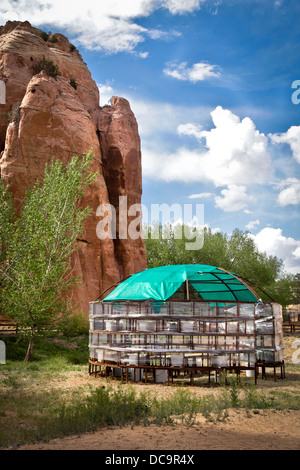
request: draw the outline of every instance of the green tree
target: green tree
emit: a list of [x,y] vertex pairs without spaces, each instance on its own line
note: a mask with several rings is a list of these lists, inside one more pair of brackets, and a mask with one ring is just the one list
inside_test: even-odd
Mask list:
[[297,273],[295,276],[294,291],[295,299],[295,303],[299,304],[300,302],[300,273]]
[[[29,335],[29,343],[25,361],[29,361],[35,339],[37,335],[55,326],[70,309],[69,303],[66,295],[70,288],[78,279],[73,276],[70,267],[70,257],[76,249],[76,239],[83,230],[84,221],[90,212],[88,207],[80,208],[80,202],[87,186],[96,178],[96,174],[91,171],[93,157],[90,152],[82,157],[74,156],[66,167],[62,162],[53,160],[50,166],[46,166],[43,182],[37,181],[32,189],[28,191],[19,217],[10,222],[10,238],[5,240],[5,260],[0,267],[0,271],[3,281],[3,307],[6,315],[18,323],[19,330]],[[6,191],[3,196],[8,197]]]
[[293,304],[298,302],[296,291],[295,293],[296,276],[292,274],[282,271],[276,281],[266,287],[267,291],[271,297],[283,306],[283,310],[285,314],[285,307],[288,305]]
[[[186,243],[198,229],[181,226],[174,227],[169,224],[162,226],[155,223],[151,230],[151,226],[146,226],[144,231],[148,268],[164,265],[173,264],[205,264],[220,267],[234,273],[260,288],[257,292],[265,302],[271,298],[285,306],[293,302],[296,296],[295,291],[297,284],[294,275],[283,272],[283,262],[275,256],[269,256],[264,252],[259,252],[251,234],[237,229],[230,235],[219,232],[214,233],[208,228],[204,228],[204,239],[203,248],[196,250],[186,250]],[[198,233],[199,238],[202,233]]]
[[7,256],[8,242],[11,238],[12,232],[12,228],[14,217],[14,211],[12,197],[8,189],[6,188],[2,179],[0,179],[0,313],[2,310],[4,298],[4,283],[6,278],[6,274],[9,266],[7,260]]

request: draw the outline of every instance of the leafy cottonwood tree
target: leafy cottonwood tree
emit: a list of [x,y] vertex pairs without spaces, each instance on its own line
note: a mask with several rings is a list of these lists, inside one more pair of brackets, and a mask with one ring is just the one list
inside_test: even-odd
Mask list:
[[[259,251],[253,239],[249,233],[236,229],[230,236],[221,232],[213,233],[209,228],[205,228],[203,233],[204,239],[203,247],[198,250],[186,250],[186,242],[192,239],[198,229],[185,226],[173,226],[169,224],[162,226],[158,224],[144,227],[144,233],[148,264],[149,268],[163,265],[176,264],[206,264],[220,267],[235,273],[263,289],[257,292],[265,301],[270,299],[264,292],[270,295],[273,300],[281,303],[284,307],[295,300],[295,280],[293,275],[282,271],[282,260]],[[198,233],[199,238],[202,235]]]
[[0,268],[0,274],[2,281],[2,309],[6,315],[18,323],[19,330],[29,335],[29,344],[26,356],[24,360],[28,361],[31,355],[35,337],[42,332],[53,327],[69,309],[66,293],[77,280],[70,270],[70,256],[76,249],[75,241],[82,231],[84,222],[90,211],[89,207],[81,208],[80,202],[87,186],[96,178],[96,174],[91,171],[93,157],[90,152],[82,157],[74,156],[66,167],[62,162],[52,160],[51,166],[46,166],[43,182],[37,181],[32,189],[27,192],[24,204],[18,218],[14,218],[9,209],[11,205],[10,198],[6,190],[0,190],[0,207],[5,206],[8,210],[3,222],[7,227],[2,229],[2,238],[5,249],[3,253]]
[[0,178],[0,313],[1,311],[1,305],[3,304],[4,294],[4,282],[6,277],[5,275],[7,271],[8,267],[7,258],[7,252],[8,242],[11,238],[11,234],[12,226],[14,218],[14,211],[12,197],[8,189],[4,186],[4,182]]

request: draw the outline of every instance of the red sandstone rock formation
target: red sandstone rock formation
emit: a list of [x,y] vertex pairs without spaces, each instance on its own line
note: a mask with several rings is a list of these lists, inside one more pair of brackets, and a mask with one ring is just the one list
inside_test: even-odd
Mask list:
[[[119,196],[127,196],[128,206],[140,203],[142,190],[141,183],[141,161],[140,142],[136,120],[126,99],[113,97],[111,106],[99,107],[99,91],[80,55],[63,35],[53,34],[46,42],[41,36],[41,31],[33,27],[27,22],[9,22],[0,29],[0,79],[6,83],[6,105],[0,105],[0,147],[1,151],[0,168],[1,176],[12,190],[17,208],[21,205],[26,189],[38,178],[42,178],[46,163],[55,157],[67,163],[72,155],[86,153],[91,147],[95,156],[94,166],[98,173],[97,179],[86,192],[83,202],[92,208],[92,214],[87,221],[84,234],[78,242],[80,247],[72,260],[74,272],[82,276],[82,286],[74,288],[72,294],[74,303],[79,303],[87,313],[88,302],[96,299],[100,293],[126,276],[146,268],[146,257],[143,239],[99,240],[95,230],[100,218],[95,215],[99,204],[111,203],[119,211]],[[61,75],[51,77],[45,71],[35,74],[35,66],[44,58],[57,66]],[[75,88],[69,83],[75,79]]]

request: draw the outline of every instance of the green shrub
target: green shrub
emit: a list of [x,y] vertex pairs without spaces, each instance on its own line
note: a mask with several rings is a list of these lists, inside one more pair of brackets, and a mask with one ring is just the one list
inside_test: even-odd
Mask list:
[[149,414],[149,410],[147,400],[147,396],[144,394],[137,396],[134,390],[123,390],[120,388],[113,390],[109,388],[99,387],[91,392],[88,397],[73,399],[73,403],[60,405],[55,412],[48,416],[39,427],[38,432],[38,439],[48,439],[52,437],[63,436],[90,431],[93,431],[102,426],[114,425],[123,426],[127,424],[137,424]]
[[58,40],[56,36],[54,35],[56,34],[52,35],[51,36],[49,39],[50,42],[52,43],[56,43]]
[[68,317],[64,318],[60,324],[60,330],[64,336],[68,337],[72,337],[89,334],[89,320],[87,316],[81,311],[78,312],[71,313]]
[[8,114],[8,118],[9,122],[14,122],[19,123],[20,119],[20,108],[21,104],[22,103],[18,102],[13,105],[11,110]]
[[54,64],[53,61],[47,61],[44,56],[42,60],[41,60],[35,65],[33,67],[34,74],[38,74],[39,73],[43,70],[47,73],[46,74],[55,78],[56,76],[60,75],[60,73],[57,65]]
[[42,31],[40,35],[42,39],[46,42],[47,42],[51,33],[47,33],[43,31]]
[[154,418],[156,424],[160,425],[167,424],[173,424],[174,420],[174,417],[181,420],[184,424],[189,424],[193,423],[196,414],[199,410],[200,406],[200,401],[187,390],[179,390],[171,396],[165,399],[160,399],[154,398],[151,404],[150,412],[152,417]]
[[76,90],[77,88],[77,84],[75,80],[76,79],[71,78],[69,82],[72,87]]

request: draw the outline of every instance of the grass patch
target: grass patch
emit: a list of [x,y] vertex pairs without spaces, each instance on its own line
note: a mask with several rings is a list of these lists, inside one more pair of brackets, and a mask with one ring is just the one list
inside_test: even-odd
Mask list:
[[134,390],[125,390],[120,388],[116,390],[100,387],[91,392],[89,396],[84,398],[78,398],[68,405],[63,404],[59,406],[54,415],[45,417],[37,430],[37,439],[47,439],[55,437],[87,432],[94,431],[100,427],[111,425],[123,426],[129,424],[133,425],[145,420],[149,412],[147,396],[143,394],[137,396]]
[[[84,333],[74,337],[64,332],[58,334],[54,332],[37,338],[35,342],[33,351],[29,365],[31,368],[31,364],[40,362],[46,359],[64,358],[64,360],[73,364],[87,364],[89,355],[88,348],[88,333]],[[15,362],[23,361],[28,347],[28,339],[24,336],[13,334],[14,335],[0,336],[0,339],[4,341],[6,346],[6,351],[7,365],[11,365],[13,368]]]
[[[203,396],[195,395],[194,388],[175,387],[172,394],[168,393],[162,398],[145,393],[138,394],[133,386],[121,384],[117,387],[109,385],[97,387],[97,381],[87,381],[84,387],[80,384],[68,387],[65,380],[71,377],[80,378],[88,375],[88,335],[84,319],[79,315],[72,324],[67,325],[63,333],[53,333],[37,339],[30,363],[23,362],[27,347],[27,339],[13,334],[1,337],[5,341],[7,363],[0,366],[0,447],[4,448],[59,437],[93,431],[104,426],[119,426],[143,424],[170,425],[180,422],[186,425],[192,425],[196,420],[198,414],[213,422],[225,420],[230,409],[259,410],[269,409],[286,410],[300,410],[299,364],[286,367],[287,375],[293,376],[293,381],[288,380],[280,381],[276,385],[272,379],[261,382],[262,387],[239,382],[233,374],[226,376],[216,393],[208,393]],[[72,336],[75,331],[78,335]]]
[[[260,410],[265,409],[300,409],[300,394],[284,391],[260,391],[254,386],[246,386],[234,383],[220,389],[218,395],[210,394],[200,397],[196,395],[189,389],[178,389],[171,395],[164,398],[152,397],[146,393],[137,394],[133,387],[121,384],[116,388],[109,385],[92,389],[88,387],[72,390],[46,389],[45,385],[55,378],[77,367],[62,358],[53,358],[30,364],[20,364],[13,370],[10,363],[2,373],[0,401],[0,447],[17,446],[28,442],[45,441],[58,437],[94,431],[105,426],[119,426],[143,424],[172,425],[178,421],[186,425],[193,425],[199,412],[210,422],[225,420],[230,409]],[[31,393],[35,383],[37,392]]]

